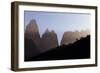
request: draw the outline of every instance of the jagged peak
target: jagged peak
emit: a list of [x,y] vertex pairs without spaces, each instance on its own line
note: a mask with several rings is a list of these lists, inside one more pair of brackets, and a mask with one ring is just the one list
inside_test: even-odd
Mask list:
[[53,33],[55,33],[55,31],[53,30],[50,31]]
[[45,30],[45,33],[55,33],[55,31],[53,30],[50,31],[48,28]]
[[32,32],[38,32],[39,30],[38,31],[38,26],[35,19],[31,19],[29,23],[26,27],[26,32],[29,32],[27,33]]
[[36,25],[36,20],[35,19],[31,19],[29,24],[31,24],[35,23]]
[[50,32],[48,28],[45,30],[45,34],[46,33]]

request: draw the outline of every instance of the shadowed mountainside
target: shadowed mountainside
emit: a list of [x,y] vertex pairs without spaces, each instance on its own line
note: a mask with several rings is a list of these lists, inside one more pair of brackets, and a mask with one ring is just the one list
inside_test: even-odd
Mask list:
[[[25,35],[25,46],[24,44],[25,48],[25,52],[24,50],[25,54],[24,57],[25,55],[25,60],[31,59],[30,58],[35,56],[39,54],[41,51],[41,45],[39,32],[37,24],[35,20],[31,20],[27,27],[26,26]],[[34,47],[33,48],[33,46],[34,46]]]
[[85,58],[90,58],[90,37],[88,34],[88,36],[84,38],[80,38],[82,39],[76,41],[76,42],[72,44],[64,45],[54,48],[53,49],[39,55],[30,59],[29,61],[35,61],[50,60],[57,60],[72,59],[85,59],[83,58],[87,59]]
[[24,60],[26,61],[39,54],[49,50],[52,48],[54,48],[58,46],[58,41],[56,33],[52,30],[53,31],[50,31],[47,29],[44,34],[43,34],[41,38],[40,37],[38,26],[35,20],[31,20],[29,24],[27,26],[25,30],[25,39],[24,37],[25,41],[25,46],[24,44],[25,48],[24,52],[25,52],[24,56]]
[[[40,37],[39,30],[37,23],[33,18],[26,27],[25,32],[25,36],[24,41],[25,39],[24,46],[25,47],[24,54],[24,59],[25,61],[29,61],[33,60],[34,57],[40,54],[45,53],[48,51],[55,50],[53,51],[58,50],[60,49],[58,48],[62,48],[62,49],[66,47],[67,44],[68,45],[70,42],[70,44],[73,43],[78,40],[82,37],[85,37],[90,34],[89,33],[88,31],[82,31],[78,32],[78,31],[73,32],[69,31],[68,33],[68,31],[64,32],[62,39],[60,43],[60,45],[58,45],[58,41],[57,34],[54,30],[49,31],[48,27],[43,34],[42,37]],[[61,55],[61,51],[63,54],[63,52],[61,49],[60,51],[56,51],[59,52]],[[63,50],[66,52],[67,54],[67,50]],[[68,47],[67,49],[71,47],[69,47],[67,46]],[[54,54],[55,56],[57,55],[55,54]]]

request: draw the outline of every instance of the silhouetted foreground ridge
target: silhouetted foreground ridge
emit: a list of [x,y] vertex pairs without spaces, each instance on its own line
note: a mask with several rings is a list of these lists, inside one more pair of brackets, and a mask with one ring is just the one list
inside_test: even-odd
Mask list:
[[57,47],[45,52],[38,55],[30,59],[29,61],[35,61],[50,60],[62,60],[67,59],[65,60],[70,59],[85,59],[83,58],[87,59],[85,58],[90,58],[90,35],[86,36],[88,37],[82,38],[79,40],[78,40],[72,44],[64,45]]

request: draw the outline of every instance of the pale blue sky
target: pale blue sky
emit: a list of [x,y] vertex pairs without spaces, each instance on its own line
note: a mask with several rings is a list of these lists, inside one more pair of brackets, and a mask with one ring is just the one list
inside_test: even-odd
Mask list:
[[24,11],[24,23],[25,27],[28,25],[31,19],[35,19],[38,25],[39,29],[40,36],[42,36],[42,35],[45,31],[47,28],[51,31],[52,30],[54,30],[56,32],[58,39],[59,44],[61,40],[64,32],[67,31],[77,31],[89,29],[90,31],[90,25],[91,25],[90,21],[91,23],[90,18],[90,14],[86,13],[88,14],[84,13],[86,14],[80,13],[74,13],[60,12],[46,12],[32,11]]

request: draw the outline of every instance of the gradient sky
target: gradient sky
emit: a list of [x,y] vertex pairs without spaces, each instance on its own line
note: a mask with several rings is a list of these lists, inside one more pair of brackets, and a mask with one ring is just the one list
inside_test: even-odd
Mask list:
[[24,23],[25,27],[29,24],[30,20],[35,19],[38,25],[40,36],[42,36],[42,35],[45,31],[47,28],[51,31],[52,30],[54,30],[55,31],[57,35],[58,40],[59,44],[61,40],[64,32],[67,31],[79,31],[89,29],[90,31],[90,23],[91,25],[90,21],[91,23],[90,18],[90,14],[86,13],[85,14],[81,13],[74,13],[60,12],[47,12],[33,11],[24,11]]

